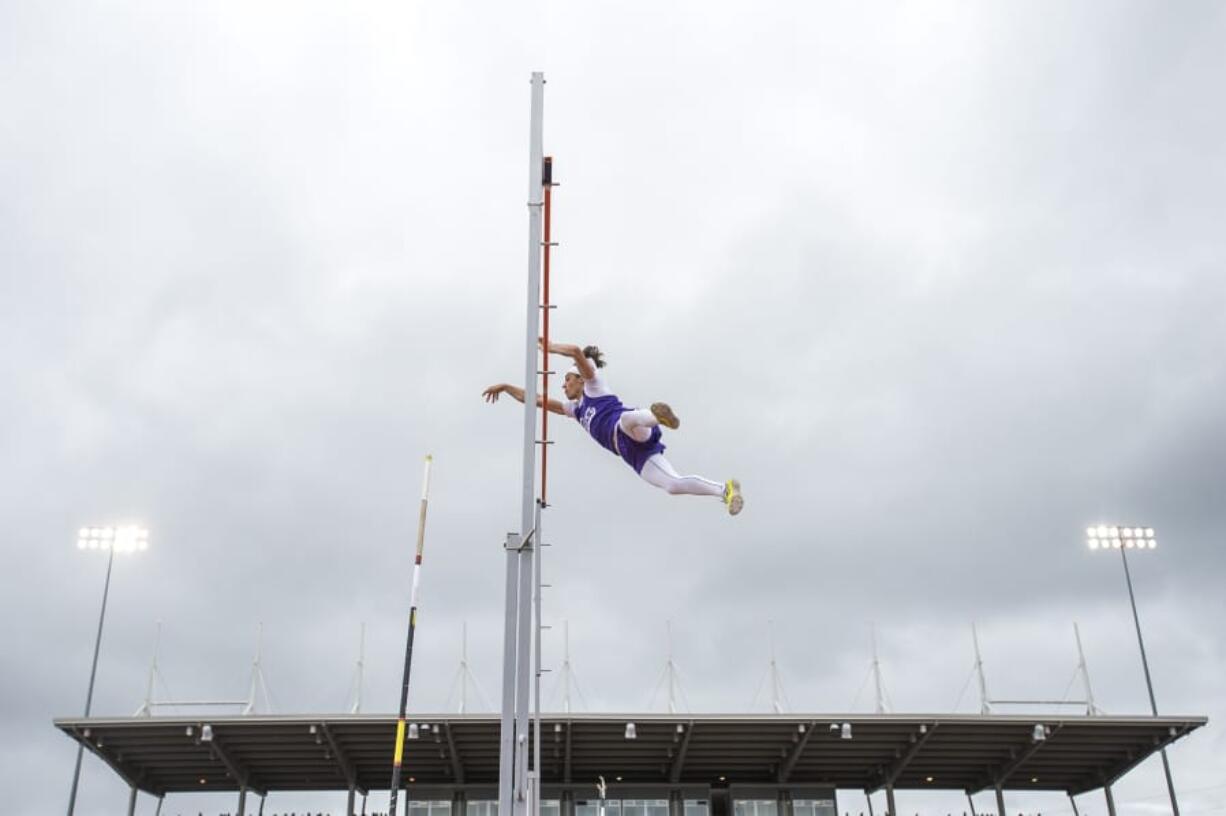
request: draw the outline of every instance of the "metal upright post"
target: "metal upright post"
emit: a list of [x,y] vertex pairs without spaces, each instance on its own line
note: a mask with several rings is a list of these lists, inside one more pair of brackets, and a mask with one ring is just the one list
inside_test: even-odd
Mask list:
[[895,800],[894,788],[892,783],[886,784],[887,804],[889,816],[897,816]]
[[356,690],[354,703],[351,710],[351,714],[360,714],[361,710],[364,676],[364,646],[365,624],[363,621],[360,626],[359,653],[356,669]]
[[1077,645],[1079,662],[1078,667],[1082,676],[1084,689],[1086,695],[1087,707],[1087,716],[1094,716],[1097,712],[1091,685],[1088,673],[1088,669],[1080,636],[1078,624],[1075,621],[1073,625]]
[[517,597],[519,582],[518,577],[520,564],[519,551],[521,539],[519,533],[508,533],[505,548],[506,558],[504,628],[504,652],[500,741],[499,782],[499,805],[498,816],[512,816],[514,788],[515,730],[515,706],[516,640],[519,604]]
[[999,784],[995,786],[995,791],[998,810],[998,816],[1006,816],[1006,814],[1002,787]]
[[537,532],[534,524],[529,533],[531,538],[521,551],[520,556],[519,585],[517,597],[519,603],[517,641],[517,662],[515,704],[516,719],[515,724],[517,759],[515,766],[516,777],[515,781],[514,816],[526,816],[528,811],[529,720],[530,704],[532,633],[532,588]]
[[981,714],[987,714],[991,713],[990,706],[977,634],[977,630],[976,625],[972,621],[972,632],[975,655],[975,667],[978,679],[978,683],[981,700]]
[[[532,768],[534,784],[533,789],[532,816],[539,816],[541,778],[541,680],[542,673],[541,660],[541,589],[542,551],[539,545],[535,552],[534,565],[534,615],[535,619],[534,634],[535,643],[533,649],[534,658],[533,689],[534,698],[533,707],[534,712],[533,723],[533,759]],[[536,524],[538,543],[541,529],[541,513],[543,502],[539,502],[536,511]]]
[[[1126,553],[1128,547],[1120,547],[1129,595],[1140,651],[1152,714],[1156,717],[1158,715],[1153,687],[1141,630]],[[1173,816],[1180,816],[1169,760],[1164,746],[1160,752],[1170,800],[1172,808]]]
[[884,699],[875,630],[875,625],[870,624],[871,643],[872,647],[873,671],[875,690],[875,709],[876,713],[881,714],[885,712],[884,703]]
[[[128,816],[134,816],[135,812],[137,796],[137,789],[134,785],[131,787],[128,808]],[[241,816],[241,810],[239,815]]]
[[775,651],[775,643],[773,635],[773,621],[768,621],[768,636],[770,651],[771,698],[772,711],[776,714],[784,713],[782,684],[779,675]]
[[158,672],[157,662],[160,643],[160,637],[162,621],[158,620],[156,624],[155,643],[152,660],[148,676],[146,694],[141,708],[136,712],[136,716],[152,716],[155,677]]
[[1103,789],[1109,816],[1116,816],[1116,811],[1114,799],[1110,784],[1104,784]]
[[462,714],[466,713],[467,705],[467,682],[468,676],[467,651],[467,625],[466,621],[462,623],[462,645],[461,658],[460,681],[461,686],[460,691],[460,696],[459,713]]
[[247,789],[245,785],[240,785],[237,809],[237,816],[245,816],[246,800]]
[[570,695],[571,673],[569,642],[569,620],[564,621],[564,656],[562,668],[563,708],[564,713],[568,715],[571,713],[571,699]]
[[666,668],[668,693],[668,714],[676,714],[676,682],[673,658],[673,643],[671,635],[671,621],[667,619],[666,624],[667,646],[668,647]]
[[528,286],[526,306],[526,352],[525,356],[521,523],[519,536],[508,539],[506,624],[504,634],[503,706],[501,728],[499,775],[499,816],[524,816],[523,787],[525,764],[517,761],[516,753],[522,748],[526,751],[531,613],[532,558],[536,542],[535,519],[536,511],[535,478],[538,326],[540,321],[541,229],[543,202],[543,73],[533,72],[531,79],[528,206],[529,212],[528,257]]
[[[115,547],[111,546],[109,550],[103,597],[97,631],[94,651],[84,713],[85,718],[89,717],[92,704],[92,696],[94,688],[103,626],[109,590]],[[74,772],[70,792],[70,799],[67,810],[68,816],[72,816],[74,812],[84,747],[83,743],[79,742]]]

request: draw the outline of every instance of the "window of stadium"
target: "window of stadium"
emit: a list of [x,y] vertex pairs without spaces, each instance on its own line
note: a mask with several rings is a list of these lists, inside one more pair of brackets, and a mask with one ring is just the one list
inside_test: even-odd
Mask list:
[[446,800],[441,801],[410,801],[408,811],[408,816],[451,816],[451,802]]
[[576,800],[575,805],[575,816],[621,816],[621,800],[606,799],[603,803],[603,814],[601,810],[602,804],[600,800]]
[[668,802],[666,799],[640,800],[627,799],[622,801],[622,816],[669,816]]
[[830,799],[799,799],[793,801],[793,816],[836,816],[835,805],[834,801]]
[[734,816],[778,816],[778,804],[775,800],[771,800],[753,799],[755,800],[735,800],[734,805]]
[[709,816],[709,805],[707,800],[694,800],[688,799],[684,801],[684,807],[683,816]]

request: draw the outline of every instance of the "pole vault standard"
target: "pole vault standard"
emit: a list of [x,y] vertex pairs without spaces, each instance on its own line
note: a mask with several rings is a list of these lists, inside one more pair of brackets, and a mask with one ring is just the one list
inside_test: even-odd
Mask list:
[[[547,466],[550,441],[548,433],[549,369],[550,311],[553,307],[550,301],[550,257],[553,244],[551,236],[552,172],[552,157],[545,156],[543,160],[543,271],[541,312],[543,325],[541,355],[542,398],[541,403],[541,467],[540,498],[537,504],[535,524],[539,541],[541,526],[541,512],[549,506],[547,502]],[[544,671],[541,665],[541,635],[543,628],[541,611],[543,540],[536,552],[534,575],[534,606],[535,624],[534,628],[533,721],[533,740],[531,816],[540,816],[541,783],[541,679]]]
[[423,552],[432,456],[426,455],[425,460],[417,539],[411,590],[410,611],[403,678],[396,731],[389,803],[389,816],[396,816],[399,790],[401,783],[401,775],[406,725],[406,715],[418,600],[419,583]]
[[537,545],[540,539],[538,499],[535,491],[537,378],[547,367],[537,368],[541,302],[542,222],[544,203],[543,105],[544,75],[535,71],[531,76],[528,200],[528,285],[526,308],[522,482],[520,532],[507,535],[503,683],[499,775],[499,816],[524,816],[528,813],[529,683],[533,671],[532,656],[533,594]]

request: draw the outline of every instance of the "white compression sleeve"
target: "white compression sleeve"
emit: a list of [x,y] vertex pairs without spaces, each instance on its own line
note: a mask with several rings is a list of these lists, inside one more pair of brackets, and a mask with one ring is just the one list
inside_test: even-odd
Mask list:
[[649,409],[626,410],[619,419],[619,426],[626,435],[638,442],[646,442],[650,437],[652,428],[660,423]]
[[643,479],[651,484],[664,490],[672,495],[686,494],[724,497],[724,485],[695,475],[681,476],[662,454],[657,454],[650,457],[644,465],[640,474]]

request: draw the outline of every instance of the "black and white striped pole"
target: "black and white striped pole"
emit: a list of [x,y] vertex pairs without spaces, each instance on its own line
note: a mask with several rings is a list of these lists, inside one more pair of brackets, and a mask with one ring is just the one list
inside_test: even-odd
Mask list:
[[401,784],[403,752],[406,733],[406,716],[418,600],[419,583],[424,545],[432,455],[426,455],[425,460],[416,549],[411,589],[410,611],[402,685],[396,731],[389,805],[389,816],[396,816],[399,790]]

